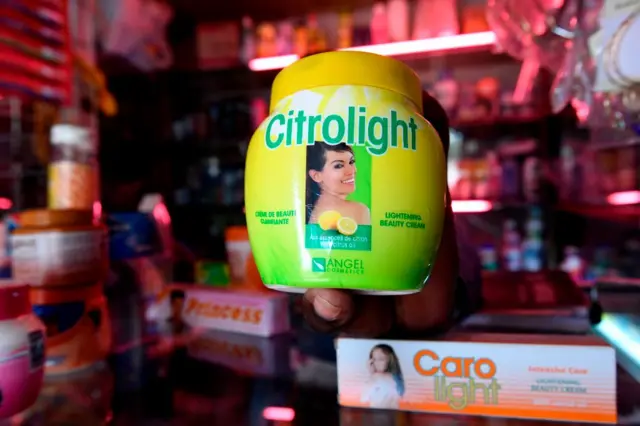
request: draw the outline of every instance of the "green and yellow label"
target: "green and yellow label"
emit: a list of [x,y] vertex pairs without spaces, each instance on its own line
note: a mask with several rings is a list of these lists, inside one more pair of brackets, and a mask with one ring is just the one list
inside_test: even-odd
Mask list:
[[405,98],[392,91],[360,86],[330,86],[299,92],[282,100],[256,131],[251,141],[247,157],[245,194],[247,222],[253,253],[265,285],[307,288],[326,287],[373,291],[391,291],[408,292],[419,290],[428,276],[438,248],[444,216],[446,180],[444,152],[436,132]]

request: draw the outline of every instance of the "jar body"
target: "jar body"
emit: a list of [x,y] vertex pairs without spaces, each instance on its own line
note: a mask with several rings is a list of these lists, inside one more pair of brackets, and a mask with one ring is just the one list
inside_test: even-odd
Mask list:
[[269,288],[300,293],[309,288],[338,288],[378,294],[407,294],[420,291],[429,275],[438,249],[444,221],[446,185],[445,158],[441,142],[435,131],[409,99],[392,90],[360,85],[335,85],[302,90],[280,100],[272,109],[272,113],[256,131],[250,143],[247,157],[245,190],[247,223],[253,254],[263,281]]
[[[69,297],[66,301],[60,298],[54,303],[44,303],[46,299],[33,304],[33,310],[47,326],[47,361],[46,372],[47,376],[52,376],[74,372],[88,368],[105,359],[111,347],[112,336],[110,319],[106,299],[101,293],[102,284],[96,284],[92,295],[87,295],[85,299],[78,297]],[[52,292],[56,289],[48,289],[43,291]],[[66,292],[61,289],[58,293]]]
[[34,314],[29,314],[10,320],[0,321],[0,420],[12,416],[25,410],[35,402],[42,387],[44,374],[45,348],[45,338],[44,327]]
[[251,253],[251,249],[246,228],[238,226],[228,227],[225,232],[225,245],[231,278],[233,285],[237,287],[241,287],[245,284],[247,268],[247,263]]
[[13,264],[13,273],[16,280],[27,282],[33,286],[64,286],[95,283],[104,279],[106,271],[106,232],[103,226],[89,225],[60,227],[27,227],[16,229],[11,237]]
[[52,157],[48,169],[48,207],[54,209],[68,209],[91,210],[98,197],[98,168],[95,151],[90,132],[82,127],[69,125],[58,125],[64,128],[63,138],[59,136],[60,132],[52,132]]

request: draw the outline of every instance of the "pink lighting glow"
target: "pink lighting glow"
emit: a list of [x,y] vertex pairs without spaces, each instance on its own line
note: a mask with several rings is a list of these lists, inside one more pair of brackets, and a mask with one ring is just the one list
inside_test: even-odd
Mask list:
[[153,209],[152,214],[155,220],[161,224],[166,226],[171,224],[171,218],[167,208],[164,203],[158,203]]
[[8,210],[12,208],[13,204],[11,200],[7,198],[1,197],[0,198],[0,210]]
[[452,200],[452,209],[454,213],[478,213],[487,212],[493,209],[493,205],[490,201],[484,200]]
[[95,223],[99,223],[102,217],[102,206],[100,201],[94,201],[92,208],[93,214],[93,222]]
[[263,411],[263,417],[267,420],[288,422],[292,421],[295,417],[295,412],[292,408],[284,407],[266,407]]
[[256,58],[249,61],[249,68],[253,71],[262,71],[280,69],[285,67],[293,63],[300,58],[296,55],[283,55],[281,56],[268,57],[260,58]]
[[607,202],[612,205],[625,205],[640,204],[640,191],[624,191],[612,193],[607,196]]
[[[458,50],[470,48],[490,47],[494,45],[496,40],[495,34],[491,31],[481,32],[416,40],[389,43],[374,45],[352,47],[340,50],[353,51],[359,51],[373,53],[386,56],[400,56],[424,53],[443,52],[452,52]],[[262,71],[280,69],[289,65],[300,58],[296,55],[285,55],[281,56],[258,58],[249,61],[249,68],[254,71]]]

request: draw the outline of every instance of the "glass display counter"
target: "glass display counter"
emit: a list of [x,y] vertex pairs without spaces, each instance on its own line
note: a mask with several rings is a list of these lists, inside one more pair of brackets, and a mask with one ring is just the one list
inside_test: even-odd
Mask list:
[[[313,333],[303,327],[292,334],[271,339],[216,331],[195,334],[179,324],[172,324],[172,333],[165,329],[162,335],[140,337],[116,347],[108,362],[70,377],[49,379],[40,399],[30,410],[6,423],[13,425],[96,425],[103,424],[126,425],[256,425],[260,426],[307,425],[373,426],[382,425],[488,425],[543,424],[539,422],[511,419],[458,416],[378,410],[342,408],[337,405],[335,359],[331,352],[332,336]],[[605,310],[600,323],[592,329],[616,348],[619,366],[617,372],[617,404],[620,424],[638,424],[640,420],[640,385],[638,371],[640,351],[640,316]],[[121,324],[131,330],[149,329],[133,322],[142,321],[141,317],[131,316],[130,324]]]

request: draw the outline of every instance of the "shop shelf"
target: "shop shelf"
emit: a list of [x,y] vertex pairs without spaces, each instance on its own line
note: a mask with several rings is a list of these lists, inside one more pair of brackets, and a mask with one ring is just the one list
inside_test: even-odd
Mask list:
[[618,222],[623,222],[638,223],[640,220],[640,204],[626,205],[593,204],[585,203],[571,203],[563,202],[558,205],[558,210],[564,211],[588,217],[598,219],[608,220]]
[[558,211],[562,211],[596,219],[602,219],[617,222],[628,221],[632,223],[636,223],[640,222],[640,203],[624,205],[587,203],[560,202],[556,204],[555,202],[540,202],[536,203],[523,201],[511,200],[471,199],[462,200],[456,199],[452,201],[453,211],[457,213],[483,213],[493,211],[497,211],[519,209],[527,209],[537,205],[546,205],[553,208]]
[[[372,45],[352,47],[340,50],[366,52],[395,57],[424,57],[465,52],[472,50],[487,50],[494,47],[496,39],[495,34],[491,31],[473,33],[424,39]],[[254,71],[264,71],[281,69],[297,61],[300,57],[294,54],[251,59],[248,64],[250,69]]]
[[539,207],[549,204],[542,202],[529,202],[522,200],[508,200],[486,199],[454,199],[452,202],[452,210],[456,213],[480,213],[495,212],[512,211],[525,210],[534,207]]
[[517,126],[529,124],[538,124],[543,119],[547,118],[548,114],[532,113],[534,114],[529,114],[505,116],[489,116],[476,119],[455,119],[450,122],[450,127],[460,131],[467,129],[472,129],[488,127],[503,126]]

